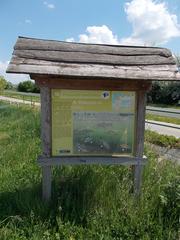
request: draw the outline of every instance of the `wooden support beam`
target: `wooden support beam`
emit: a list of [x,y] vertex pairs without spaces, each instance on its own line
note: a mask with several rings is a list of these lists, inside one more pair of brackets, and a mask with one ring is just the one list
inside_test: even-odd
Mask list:
[[42,197],[44,201],[49,202],[51,198],[51,166],[43,166],[42,169]]
[[43,155],[46,156],[50,156],[51,152],[51,90],[47,87],[45,86],[40,88],[41,96],[41,131],[42,147]]
[[141,158],[128,156],[70,156],[48,157],[40,156],[38,159],[38,164],[41,166],[52,166],[65,165],[69,165],[86,164],[84,165],[90,164],[94,164],[113,165],[125,165],[127,166],[140,164],[138,165],[145,165],[146,161],[146,159],[145,157]]
[[142,157],[143,159],[144,141],[145,122],[145,116],[146,98],[146,92],[144,91],[138,91],[137,94],[137,107],[136,126],[136,131],[135,150],[135,155],[138,159],[138,164],[133,167],[134,173],[134,192],[136,196],[139,196],[140,194],[141,185],[142,171],[143,168],[141,162]]
[[[40,88],[41,94],[41,136],[42,144],[43,156],[45,157],[49,157],[51,154],[51,90],[47,87],[42,87]],[[43,166],[42,169],[42,196],[44,201],[49,201],[51,198],[51,166]]]
[[135,80],[136,81],[129,80],[123,79],[125,80],[109,79],[96,79],[90,78],[92,79],[80,78],[70,78],[57,76],[49,75],[50,76],[45,75],[41,75],[31,74],[31,79],[34,79],[39,87],[48,87],[52,89],[65,89],[92,90],[99,90],[120,91],[138,91],[139,89],[144,91],[148,91],[150,89],[151,85],[151,81]]

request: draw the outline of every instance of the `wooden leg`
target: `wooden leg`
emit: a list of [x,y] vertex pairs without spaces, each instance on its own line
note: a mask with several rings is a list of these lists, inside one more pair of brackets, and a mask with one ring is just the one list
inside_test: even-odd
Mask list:
[[142,176],[143,166],[141,165],[135,165],[134,168],[134,192],[135,196],[140,196],[141,190],[141,186]]
[[51,167],[49,166],[45,166],[43,167],[42,168],[42,194],[43,200],[47,202],[50,201],[51,197]]
[[[145,122],[146,96],[146,92],[141,90],[136,92],[137,99],[136,112],[136,131],[135,150],[135,156],[141,159],[143,157],[144,145],[144,138]],[[141,161],[138,161],[137,165],[134,166],[134,190],[135,196],[139,196],[141,191],[141,184],[142,172],[143,168],[141,164]]]

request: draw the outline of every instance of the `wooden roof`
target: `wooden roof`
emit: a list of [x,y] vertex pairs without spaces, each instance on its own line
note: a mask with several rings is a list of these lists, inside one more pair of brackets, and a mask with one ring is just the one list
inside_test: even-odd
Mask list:
[[180,76],[174,58],[169,50],[164,48],[130,46],[115,45],[72,43],[66,42],[19,37],[14,47],[13,55],[7,69],[7,73],[43,74],[76,77],[108,78],[124,79],[163,80],[180,80]]

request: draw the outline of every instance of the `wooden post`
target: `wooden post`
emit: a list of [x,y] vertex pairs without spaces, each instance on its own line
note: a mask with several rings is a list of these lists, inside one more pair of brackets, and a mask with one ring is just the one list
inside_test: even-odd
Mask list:
[[[135,152],[135,156],[139,158],[137,159],[142,159],[143,157],[144,143],[144,139],[145,121],[145,117],[146,99],[146,92],[144,91],[137,91],[137,108],[136,127],[136,133]],[[143,168],[141,164],[140,163],[141,160],[139,160],[137,164],[137,165],[134,166],[134,192],[137,197],[140,193],[141,187],[142,169]]]
[[[47,87],[42,87],[40,88],[41,98],[41,133],[42,147],[43,153],[42,155],[46,157],[50,157],[51,153],[51,89]],[[42,194],[43,200],[48,201],[51,199],[51,167],[49,166],[43,166],[42,169]]]
[[42,169],[42,196],[43,200],[47,202],[50,201],[51,197],[51,166],[43,166]]

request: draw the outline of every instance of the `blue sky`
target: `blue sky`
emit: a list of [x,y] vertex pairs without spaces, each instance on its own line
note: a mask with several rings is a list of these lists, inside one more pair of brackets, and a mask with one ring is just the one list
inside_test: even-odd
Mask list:
[[78,0],[0,0],[0,27],[1,31],[0,38],[0,75],[4,75],[9,80],[15,83],[26,79],[26,76],[4,74],[9,60],[10,60],[14,45],[18,36],[25,36],[39,38],[87,42],[107,43],[112,44],[147,45],[160,46],[170,48],[176,54],[180,54],[180,0],[160,0],[162,1],[149,0]]

